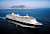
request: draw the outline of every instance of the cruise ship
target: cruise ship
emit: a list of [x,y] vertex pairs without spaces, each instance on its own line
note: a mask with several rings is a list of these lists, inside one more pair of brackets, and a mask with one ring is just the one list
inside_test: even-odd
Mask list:
[[23,27],[25,27],[36,28],[39,26],[43,25],[44,24],[37,22],[39,21],[35,20],[37,19],[31,16],[28,16],[28,14],[25,16],[21,16],[18,14],[16,14],[12,12],[12,14],[8,14],[6,15],[6,19],[7,19],[17,22],[13,24],[15,24],[19,25]]

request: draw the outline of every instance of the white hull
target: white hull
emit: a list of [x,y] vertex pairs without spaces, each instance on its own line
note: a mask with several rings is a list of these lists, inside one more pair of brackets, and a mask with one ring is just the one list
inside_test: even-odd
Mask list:
[[18,23],[14,22],[10,22],[12,23],[20,26],[23,27],[35,28],[38,28],[34,26],[29,26]]

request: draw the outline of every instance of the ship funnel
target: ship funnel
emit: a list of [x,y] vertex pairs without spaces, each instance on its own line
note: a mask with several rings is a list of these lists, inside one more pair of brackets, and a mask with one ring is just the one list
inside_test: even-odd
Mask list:
[[20,16],[18,13],[17,16]]
[[15,15],[14,11],[13,13],[12,11],[12,15]]

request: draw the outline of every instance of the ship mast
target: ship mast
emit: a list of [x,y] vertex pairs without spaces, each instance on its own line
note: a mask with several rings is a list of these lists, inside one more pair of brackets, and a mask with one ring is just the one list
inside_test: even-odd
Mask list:
[[25,15],[28,16],[28,14]]

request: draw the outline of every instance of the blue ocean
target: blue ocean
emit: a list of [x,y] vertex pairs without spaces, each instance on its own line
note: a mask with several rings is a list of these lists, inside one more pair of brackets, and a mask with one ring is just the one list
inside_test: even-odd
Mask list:
[[[0,32],[7,34],[50,34],[50,8],[41,8],[37,9],[0,9]],[[37,21],[42,23],[44,25],[40,26],[38,26],[40,27],[36,29],[34,28],[26,28],[18,26],[16,28],[16,25],[11,23],[12,22],[7,22],[8,20],[2,18],[2,17],[6,17],[7,14],[11,14],[13,12],[16,14],[18,14],[22,16],[26,16],[27,13],[28,15],[33,17],[36,18]]]

